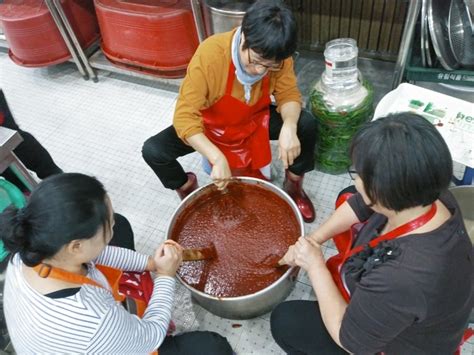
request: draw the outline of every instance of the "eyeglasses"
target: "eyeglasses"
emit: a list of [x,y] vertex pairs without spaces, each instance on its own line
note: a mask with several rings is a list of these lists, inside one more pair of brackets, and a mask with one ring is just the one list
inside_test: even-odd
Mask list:
[[358,174],[357,171],[349,167],[347,170],[347,171],[349,175],[352,180],[355,180]]
[[250,55],[250,48],[247,49],[248,56],[248,60],[249,64],[251,64],[255,66],[259,66],[265,68],[265,70],[272,71],[278,71],[282,69],[284,64],[284,61],[275,62],[274,64],[269,64],[271,65],[261,63],[254,60],[253,61]]

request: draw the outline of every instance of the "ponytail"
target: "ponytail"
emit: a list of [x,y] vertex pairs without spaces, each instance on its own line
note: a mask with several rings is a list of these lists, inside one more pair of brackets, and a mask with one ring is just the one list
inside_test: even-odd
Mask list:
[[31,267],[36,266],[44,260],[53,256],[65,245],[75,239],[91,239],[101,227],[107,225],[109,213],[105,199],[106,193],[102,184],[94,178],[83,174],[68,173],[55,175],[42,181],[31,195],[26,207],[19,209],[13,206],[8,207],[0,216],[0,236],[7,250],[13,254],[19,254],[24,264]]

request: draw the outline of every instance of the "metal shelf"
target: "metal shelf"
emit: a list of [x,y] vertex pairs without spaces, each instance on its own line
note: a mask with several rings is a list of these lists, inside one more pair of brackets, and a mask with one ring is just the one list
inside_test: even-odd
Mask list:
[[103,53],[99,48],[93,55],[89,57],[89,63],[92,68],[106,71],[122,75],[129,76],[141,79],[148,80],[159,83],[172,86],[176,88],[180,87],[183,80],[182,78],[178,79],[173,79],[163,78],[149,74],[123,68],[114,65],[109,61],[107,59]]

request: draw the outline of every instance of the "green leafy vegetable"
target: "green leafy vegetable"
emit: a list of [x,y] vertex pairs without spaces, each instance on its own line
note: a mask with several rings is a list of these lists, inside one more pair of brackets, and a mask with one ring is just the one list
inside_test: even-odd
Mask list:
[[353,136],[361,126],[364,123],[371,119],[374,111],[373,106],[373,88],[367,80],[363,80],[363,85],[367,90],[368,94],[360,105],[348,111],[331,111],[327,106],[323,97],[323,93],[314,88],[310,95],[310,107],[312,112],[319,124],[320,141],[318,147],[316,157],[316,162],[318,170],[332,174],[339,174],[345,171],[351,164],[350,158],[348,153],[351,140]]

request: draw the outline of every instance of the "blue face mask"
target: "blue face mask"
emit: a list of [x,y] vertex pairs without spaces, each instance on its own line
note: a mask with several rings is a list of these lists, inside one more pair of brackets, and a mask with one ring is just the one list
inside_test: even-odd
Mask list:
[[266,74],[266,72],[260,75],[251,75],[246,72],[242,65],[240,58],[239,52],[241,40],[241,27],[238,27],[234,35],[232,43],[232,60],[234,65],[236,69],[235,73],[238,80],[243,86],[244,88],[245,99],[248,104],[251,98],[251,93],[252,85],[261,80]]

